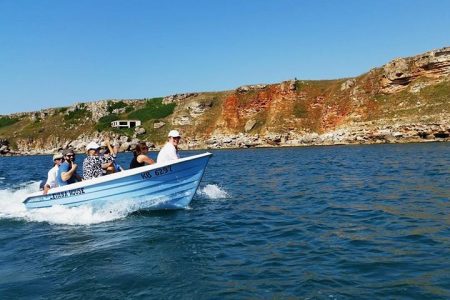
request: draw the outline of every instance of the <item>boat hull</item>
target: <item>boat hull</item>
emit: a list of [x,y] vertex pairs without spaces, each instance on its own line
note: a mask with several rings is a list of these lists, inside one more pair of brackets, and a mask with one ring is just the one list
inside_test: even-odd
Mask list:
[[125,171],[53,189],[52,188],[46,196],[39,192],[29,195],[23,202],[28,209],[44,208],[59,205],[73,207],[88,204],[96,208],[120,202],[124,202],[136,209],[175,209],[186,208],[191,201],[199,185],[211,153],[204,153],[168,163],[151,165]]

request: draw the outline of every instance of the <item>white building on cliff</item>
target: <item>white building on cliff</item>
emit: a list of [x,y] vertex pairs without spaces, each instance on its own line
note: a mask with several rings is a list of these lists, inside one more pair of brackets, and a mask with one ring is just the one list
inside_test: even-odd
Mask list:
[[118,128],[131,128],[136,127],[141,125],[141,121],[139,120],[117,120],[111,122],[111,127]]

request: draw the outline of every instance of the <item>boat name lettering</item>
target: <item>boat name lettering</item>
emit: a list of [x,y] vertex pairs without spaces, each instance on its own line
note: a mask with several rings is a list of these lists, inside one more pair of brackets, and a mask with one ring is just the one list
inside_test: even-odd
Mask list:
[[66,197],[80,195],[85,193],[84,188],[77,188],[77,189],[66,191],[50,194],[50,198],[51,200],[64,198]]

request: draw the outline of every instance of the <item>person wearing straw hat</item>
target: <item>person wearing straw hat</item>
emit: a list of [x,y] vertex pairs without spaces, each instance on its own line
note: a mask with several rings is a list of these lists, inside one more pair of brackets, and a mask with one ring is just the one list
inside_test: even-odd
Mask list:
[[48,193],[49,189],[53,188],[58,187],[57,177],[60,164],[63,162],[63,157],[62,153],[58,153],[54,155],[53,156],[53,161],[54,165],[48,172],[47,180],[44,186],[43,194],[45,195]]

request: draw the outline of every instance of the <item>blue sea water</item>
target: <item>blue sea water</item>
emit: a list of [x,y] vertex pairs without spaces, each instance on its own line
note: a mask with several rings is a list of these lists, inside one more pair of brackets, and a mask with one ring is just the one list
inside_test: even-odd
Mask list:
[[[450,143],[434,143],[428,144],[345,146],[214,151],[199,189],[189,209],[173,211],[131,211],[126,205],[107,212],[96,212],[89,207],[67,208],[58,207],[44,212],[27,212],[20,202],[25,194],[38,188],[37,179],[44,178],[51,163],[51,156],[15,157],[0,157],[0,299],[293,299],[450,299]],[[128,166],[130,154],[120,154],[122,165]],[[184,157],[193,152],[183,152]]]

